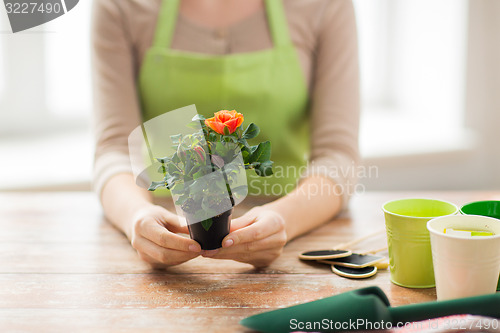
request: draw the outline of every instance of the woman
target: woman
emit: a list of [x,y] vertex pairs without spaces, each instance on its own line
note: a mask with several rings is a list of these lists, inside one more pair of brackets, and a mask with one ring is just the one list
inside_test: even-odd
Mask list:
[[[335,216],[347,203],[354,181],[358,153],[357,140],[359,116],[359,89],[356,30],[352,2],[347,0],[222,0],[95,0],[93,34],[93,56],[96,133],[95,189],[99,194],[106,217],[126,234],[142,259],[156,267],[176,265],[201,255],[221,259],[231,259],[257,266],[266,266],[279,256],[286,242],[315,228]],[[198,243],[177,233],[187,233],[187,228],[177,224],[176,215],[152,203],[151,194],[135,185],[128,157],[127,137],[141,122],[171,110],[195,103],[199,112],[207,116],[220,109],[235,108],[244,114],[247,122],[257,122],[273,144],[273,160],[285,170],[287,166],[302,167],[307,161],[303,154],[308,152],[310,162],[296,189],[273,202],[253,209],[243,216],[233,220],[230,233],[219,250],[201,251]],[[287,182],[295,175],[281,175]]]

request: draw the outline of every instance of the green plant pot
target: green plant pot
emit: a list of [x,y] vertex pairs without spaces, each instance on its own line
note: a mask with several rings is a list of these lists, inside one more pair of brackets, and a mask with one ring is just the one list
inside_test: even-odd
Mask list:
[[[478,215],[491,217],[495,218],[500,219],[500,201],[496,200],[488,200],[484,201],[478,201],[469,203],[462,206],[459,213],[466,215]],[[500,291],[500,276],[499,278],[497,287],[497,291]]]
[[230,233],[230,225],[233,209],[231,209],[217,216],[211,218],[212,222],[211,226],[207,231],[203,225],[203,221],[191,223],[193,219],[189,213],[185,213],[191,238],[200,244],[202,250],[213,250],[222,247],[222,241]]
[[461,207],[460,212],[465,215],[478,215],[491,217],[495,218],[500,219],[500,201],[487,200],[489,201],[479,201],[473,202],[466,204]]
[[383,205],[383,209],[385,217],[390,267],[391,282],[397,285],[410,288],[430,288],[435,286],[434,272],[429,231],[427,229],[427,222],[435,217],[457,214],[458,208],[453,204],[445,201],[421,198],[411,198],[389,201]]

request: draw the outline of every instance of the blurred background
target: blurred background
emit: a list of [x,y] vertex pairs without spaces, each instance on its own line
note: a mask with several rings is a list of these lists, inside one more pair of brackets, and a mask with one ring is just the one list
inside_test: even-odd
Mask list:
[[[367,190],[421,190],[498,189],[500,185],[500,46],[500,0],[354,0],[358,24],[362,90],[362,114],[360,144],[363,159],[370,172],[359,179]],[[30,30],[12,35],[5,9],[0,9],[0,190],[89,190],[94,149],[91,131],[92,110],[89,33],[92,0],[79,2],[78,7],[56,20]]]

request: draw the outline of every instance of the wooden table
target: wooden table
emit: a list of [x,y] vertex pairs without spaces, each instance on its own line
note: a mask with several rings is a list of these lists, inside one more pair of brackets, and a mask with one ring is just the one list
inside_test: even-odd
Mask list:
[[[333,295],[346,291],[375,284],[383,289],[393,305],[398,305],[435,300],[435,289],[405,289],[389,282],[389,271],[381,271],[374,277],[363,280],[351,280],[332,274],[328,266],[299,261],[296,256],[303,250],[325,248],[383,228],[384,222],[381,206],[387,200],[405,197],[432,197],[451,201],[458,205],[475,200],[500,198],[499,192],[416,192],[408,193],[387,192],[383,193],[366,193],[353,198],[350,211],[324,226],[288,244],[282,256],[266,269],[257,270],[247,264],[204,258],[200,258],[164,271],[155,271],[140,260],[126,238],[103,218],[100,206],[92,193],[0,193],[0,332],[31,331],[63,332],[70,331],[107,332],[111,331],[152,332],[250,332],[238,324],[240,319],[263,311],[284,307]],[[383,236],[358,246],[359,250],[381,247],[386,242]]]

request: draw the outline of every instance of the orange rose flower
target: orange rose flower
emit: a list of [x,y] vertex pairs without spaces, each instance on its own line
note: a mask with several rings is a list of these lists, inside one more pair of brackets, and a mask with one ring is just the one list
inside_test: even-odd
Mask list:
[[224,134],[224,129],[226,126],[231,134],[243,123],[244,119],[243,115],[239,113],[234,110],[230,111],[226,110],[220,110],[214,114],[214,117],[205,120],[205,124],[216,132],[220,134]]

